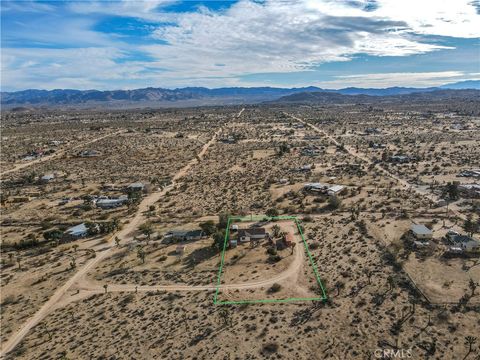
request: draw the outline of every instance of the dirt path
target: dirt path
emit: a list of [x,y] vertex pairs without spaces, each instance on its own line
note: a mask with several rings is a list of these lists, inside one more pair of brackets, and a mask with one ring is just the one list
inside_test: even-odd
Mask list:
[[55,158],[61,157],[63,155],[67,152],[77,149],[96,142],[103,139],[122,133],[124,130],[119,131],[115,132],[104,135],[85,142],[82,142],[72,147],[66,148],[58,151],[50,155],[45,156],[25,163],[21,163],[16,165],[11,169],[6,170],[1,172],[2,177],[7,174],[12,173],[39,163],[49,161]]
[[238,118],[241,116],[245,109],[246,108],[242,108],[238,114],[235,116]]
[[[354,150],[355,149],[345,146],[344,145],[345,150],[352,156],[360,160],[365,162],[370,165],[374,166],[384,174],[389,177],[393,179],[405,187],[414,191],[418,194],[434,202],[437,202],[441,200],[439,197],[413,184],[412,184],[398,176],[379,166],[379,164],[375,164],[367,157]],[[296,120],[309,127],[315,131],[321,134],[331,141],[333,144],[338,146],[341,145],[335,138],[316,126],[300,118],[290,114],[284,112],[284,114]],[[458,207],[451,203],[449,211],[458,217],[464,220],[466,219],[466,216],[459,212]]]
[[[55,306],[71,287],[80,281],[86,275],[89,270],[93,268],[109,254],[114,246],[114,240],[117,236],[124,243],[131,239],[131,235],[146,219],[144,213],[148,211],[149,207],[154,204],[159,200],[170,190],[175,186],[177,180],[184,176],[194,164],[198,162],[198,158],[194,158],[184,166],[174,177],[171,184],[159,192],[152,193],[143,199],[139,205],[137,211],[134,216],[119,232],[115,233],[109,238],[107,247],[104,243],[102,251],[98,251],[95,257],[89,261],[72,276],[64,285],[60,287],[40,309],[14,334],[3,344],[1,355],[2,357],[16,346],[34,326],[35,326],[55,308]],[[220,130],[218,130],[202,148],[197,157],[201,159],[211,145],[215,142]]]
[[[242,283],[226,284],[220,286],[221,290],[249,289],[263,287],[291,278],[295,284],[304,261],[304,248],[303,243],[300,239],[295,248],[294,253],[295,257],[286,270],[268,279]],[[217,286],[213,285],[147,285],[125,284],[108,284],[108,292],[129,292],[168,291],[202,291],[215,290]],[[80,292],[78,297],[74,296],[62,302],[62,306],[82,298],[95,294],[104,292],[103,284],[83,278],[75,285]],[[292,233],[296,233],[293,225],[288,228]]]

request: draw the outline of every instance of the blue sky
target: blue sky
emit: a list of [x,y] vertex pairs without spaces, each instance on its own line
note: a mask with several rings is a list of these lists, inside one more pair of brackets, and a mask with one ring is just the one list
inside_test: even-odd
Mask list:
[[426,87],[480,77],[480,1],[472,0],[261,0],[221,1],[128,0],[120,1],[1,1],[1,40],[2,92],[31,88],[46,89],[64,88],[87,89],[128,89],[152,86],[171,88],[189,86],[221,87],[226,86],[265,86],[296,87],[313,85],[328,88],[355,86],[370,87],[405,86]]

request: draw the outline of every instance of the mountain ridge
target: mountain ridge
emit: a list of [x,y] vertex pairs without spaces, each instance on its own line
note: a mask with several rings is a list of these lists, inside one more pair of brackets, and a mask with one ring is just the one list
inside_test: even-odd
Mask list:
[[324,89],[313,86],[294,88],[256,87],[225,87],[212,89],[203,87],[188,87],[172,89],[150,87],[138,89],[124,90],[94,90],[59,89],[49,90],[29,89],[20,91],[0,93],[2,107],[29,106],[35,107],[42,106],[50,107],[61,106],[96,105],[113,107],[124,104],[131,105],[138,104],[168,106],[185,103],[199,106],[203,103],[214,105],[253,103],[278,100],[286,96],[309,93],[328,93],[344,95],[389,96],[429,92],[450,89],[480,89],[480,80],[468,80],[436,87],[421,88],[407,87],[367,88],[348,87],[341,89]]

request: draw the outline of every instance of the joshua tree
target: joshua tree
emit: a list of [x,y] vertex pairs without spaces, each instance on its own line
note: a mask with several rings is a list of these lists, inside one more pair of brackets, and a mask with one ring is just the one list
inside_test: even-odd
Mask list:
[[17,256],[16,261],[17,259],[18,267],[20,270],[21,268],[21,257],[19,256]]
[[76,262],[75,257],[72,256],[71,258],[70,265],[71,270],[75,269],[76,267]]
[[392,291],[395,283],[395,281],[393,277],[394,276],[388,276],[387,278],[387,282],[389,286],[388,292]]
[[14,254],[13,253],[9,253],[8,255],[9,259],[9,262],[12,263],[13,263],[13,258]]
[[279,236],[281,228],[276,223],[272,228],[273,236],[275,237]]
[[476,342],[477,338],[472,336],[466,336],[465,339],[465,345],[468,345],[469,347],[468,351],[464,358],[462,359],[464,360],[467,358],[472,351],[473,350],[473,346]]
[[45,323],[43,323],[43,325],[44,329],[47,334],[49,338],[49,340],[52,340],[52,335],[48,328],[47,327]]
[[477,287],[479,284],[474,282],[471,278],[469,281],[469,285],[468,285],[471,291],[471,297],[473,297],[475,293],[475,291]]
[[365,275],[366,275],[368,280],[368,284],[371,285],[371,278],[373,274],[373,272],[372,271],[368,269],[364,269],[364,271],[363,271]]
[[343,282],[339,281],[337,281],[334,286],[335,286],[335,287],[337,291],[337,296],[339,296],[340,292],[340,290],[344,288],[345,286],[345,284]]
[[218,314],[223,323],[224,326],[228,326],[230,324],[231,326],[232,321],[230,311],[225,307],[221,307],[218,312]]
[[108,285],[109,284],[104,284],[103,287],[105,291],[105,293],[107,293]]
[[145,259],[146,255],[145,252],[142,247],[138,247],[137,252],[137,257],[141,260],[143,264],[145,263]]
[[75,250],[73,251],[76,252],[79,246],[78,244],[75,244],[71,247]]
[[121,246],[120,245],[120,240],[117,235],[116,237],[115,235],[115,239],[114,240],[117,247]]
[[151,235],[153,232],[153,227],[151,223],[147,222],[147,223],[142,224],[139,228],[140,231],[146,236],[147,240],[150,240]]

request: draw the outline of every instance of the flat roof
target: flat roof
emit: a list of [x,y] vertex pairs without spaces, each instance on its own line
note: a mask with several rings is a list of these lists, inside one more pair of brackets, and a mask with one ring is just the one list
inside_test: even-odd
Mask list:
[[431,230],[424,225],[422,224],[414,224],[411,226],[411,230],[415,233],[421,235],[428,235],[432,234],[432,230]]

